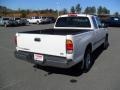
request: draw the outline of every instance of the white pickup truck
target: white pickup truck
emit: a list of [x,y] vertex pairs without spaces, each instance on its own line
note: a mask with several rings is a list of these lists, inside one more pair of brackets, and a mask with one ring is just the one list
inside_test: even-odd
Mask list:
[[16,33],[16,37],[15,39],[16,43],[16,47],[15,56],[18,58],[38,64],[42,66],[49,66],[63,68],[69,68],[81,62],[82,62],[82,68],[86,69],[84,70],[89,70],[91,65],[92,60],[91,57],[93,51],[100,46],[103,45],[104,49],[108,47],[108,32],[104,25],[102,24],[101,23],[98,17],[94,15],[74,14],[69,14],[67,15],[63,15],[58,17],[58,19],[57,19],[53,29],[38,30],[22,32]]
[[32,17],[26,20],[31,24],[38,24],[42,23],[42,17]]

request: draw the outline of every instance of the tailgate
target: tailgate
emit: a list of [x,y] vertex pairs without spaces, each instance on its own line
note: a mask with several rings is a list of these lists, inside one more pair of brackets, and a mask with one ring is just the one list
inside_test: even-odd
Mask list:
[[19,50],[31,52],[43,54],[52,55],[66,57],[66,36],[58,35],[49,35],[43,34],[45,35],[41,34],[30,34],[18,33],[16,34],[17,38],[17,50]]

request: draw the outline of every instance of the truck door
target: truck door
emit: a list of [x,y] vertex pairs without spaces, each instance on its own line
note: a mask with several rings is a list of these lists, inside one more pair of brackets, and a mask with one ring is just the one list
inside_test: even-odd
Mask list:
[[104,35],[105,37],[104,32],[105,31],[103,27],[102,29],[102,24],[99,19],[98,17],[94,17],[92,18],[95,30],[94,33],[95,31],[95,36],[94,43],[93,44],[95,48],[96,48],[103,43],[104,39]]

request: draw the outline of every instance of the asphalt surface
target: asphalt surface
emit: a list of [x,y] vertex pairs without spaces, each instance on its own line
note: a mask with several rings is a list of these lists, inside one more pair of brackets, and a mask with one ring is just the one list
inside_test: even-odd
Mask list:
[[94,53],[94,59],[95,61],[91,69],[88,73],[83,73],[79,70],[75,68],[69,69],[64,69],[52,68],[46,67],[48,68],[40,67],[36,67],[35,65],[15,58],[14,55],[15,46],[14,41],[14,36],[16,32],[18,32],[30,30],[35,30],[47,28],[50,28],[54,25],[31,25],[31,26],[11,27],[3,28],[5,27],[0,27],[0,90],[120,90],[120,28],[108,28],[109,30],[109,42],[110,44],[107,50],[103,51],[99,48]]

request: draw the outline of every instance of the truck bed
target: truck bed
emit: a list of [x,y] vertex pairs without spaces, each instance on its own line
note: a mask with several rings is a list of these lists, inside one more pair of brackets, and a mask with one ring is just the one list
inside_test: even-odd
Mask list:
[[35,34],[43,34],[56,35],[73,35],[86,32],[91,31],[92,30],[88,30],[84,29],[85,30],[81,29],[83,30],[77,29],[45,29],[43,30],[36,30],[32,31],[20,32],[18,33],[22,33]]

